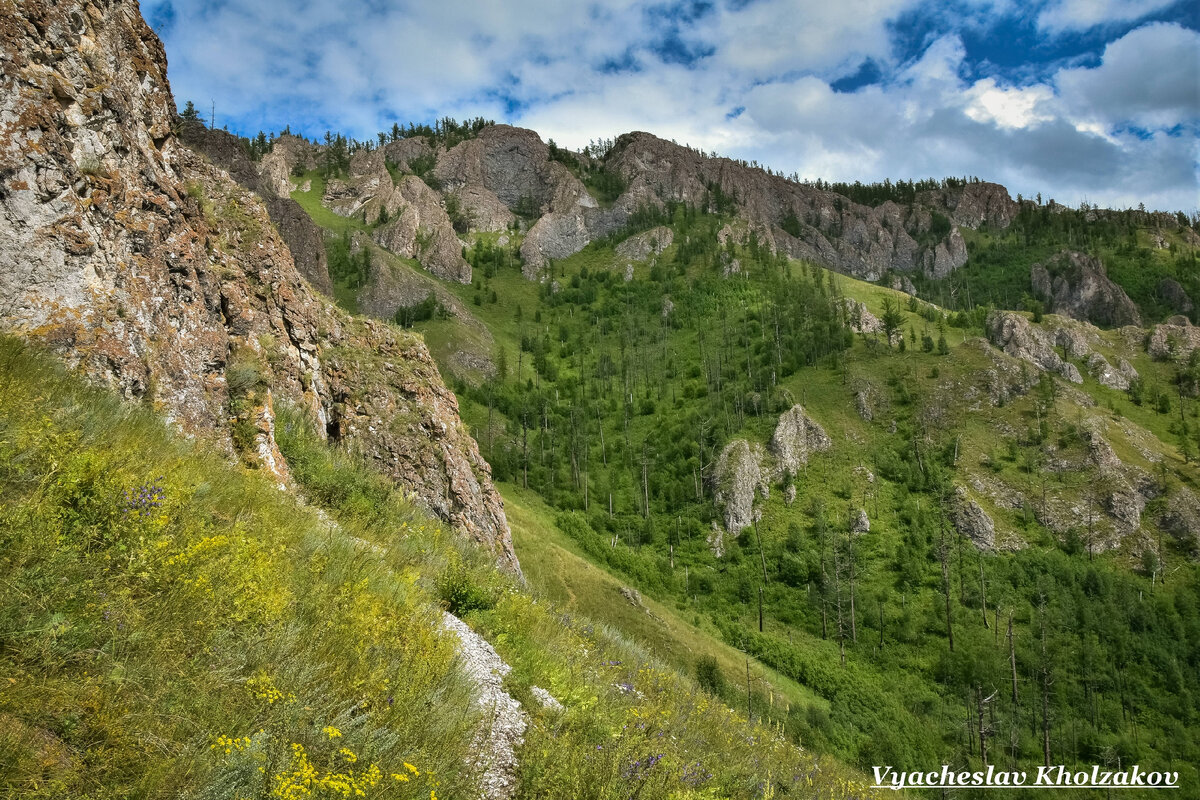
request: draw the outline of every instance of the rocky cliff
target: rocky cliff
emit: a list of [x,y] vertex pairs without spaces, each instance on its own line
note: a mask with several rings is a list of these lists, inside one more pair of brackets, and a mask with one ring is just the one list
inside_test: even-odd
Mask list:
[[1102,261],[1074,251],[1064,251],[1052,258],[1031,267],[1031,282],[1035,294],[1046,302],[1048,311],[1105,326],[1142,325],[1137,307],[1121,288],[1108,277]]
[[[1017,205],[997,184],[978,183],[923,193],[906,207],[888,201],[873,209],[845,198],[729,159],[713,157],[640,131],[621,136],[603,160],[583,154],[553,152],[534,131],[496,124],[447,150],[432,147],[421,138],[399,140],[370,151],[360,151],[351,161],[348,178],[328,185],[324,204],[336,213],[376,220],[382,207],[392,219],[404,203],[413,203],[416,184],[399,193],[387,178],[386,166],[408,172],[415,157],[432,158],[434,165],[423,181],[433,188],[421,201],[420,221],[392,222],[376,240],[398,253],[413,256],[434,273],[455,280],[469,280],[448,232],[453,221],[459,233],[520,228],[526,233],[520,249],[527,278],[541,279],[549,261],[570,256],[591,242],[620,230],[638,208],[676,202],[711,206],[719,195],[731,200],[745,234],[752,231],[765,246],[863,279],[878,280],[887,273],[919,273],[942,279],[965,264],[969,255],[960,228],[1007,227],[1016,215]],[[598,169],[619,176],[625,190],[609,205],[601,204],[578,176]],[[263,158],[264,170],[286,174],[296,163],[307,164],[312,153],[293,147],[275,158]],[[649,254],[644,240],[626,247],[636,261]],[[446,244],[430,250],[413,247],[415,242],[432,240]],[[438,207],[455,210],[456,221],[440,216]]]
[[[197,121],[180,120],[175,124],[179,139],[191,150],[202,155],[229,174],[232,179],[245,188],[258,194],[275,226],[291,253],[296,267],[312,286],[328,296],[333,296],[332,283],[328,272],[327,257],[321,232],[301,206],[289,197],[290,185],[286,168],[281,174],[271,167],[277,160],[256,164],[250,159],[237,137],[225,131],[209,129]],[[283,151],[295,146],[287,140],[303,141],[286,135],[275,144]]]
[[494,552],[500,564],[518,569],[500,499],[490,481],[490,471],[458,416],[457,405],[420,340],[384,325],[350,318],[319,296],[301,274],[262,203],[215,165],[186,148],[173,129],[175,106],[166,77],[163,47],[143,21],[135,3],[118,1],[51,5],[24,1],[0,19],[0,319],[4,328],[49,346],[90,376],[114,386],[130,399],[152,404],[183,430],[270,471],[286,486],[288,469],[274,442],[274,410],[281,401],[302,408],[322,434],[360,449],[437,515]]

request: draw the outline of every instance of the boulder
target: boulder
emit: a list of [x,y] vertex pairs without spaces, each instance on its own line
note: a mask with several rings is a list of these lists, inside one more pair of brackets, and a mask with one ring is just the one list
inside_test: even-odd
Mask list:
[[1158,284],[1157,291],[1159,296],[1166,305],[1177,313],[1184,315],[1190,314],[1195,308],[1193,301],[1180,283],[1171,278],[1165,278]]
[[674,235],[672,229],[664,226],[660,226],[629,237],[616,246],[616,255],[621,258],[638,261],[644,261],[652,255],[656,255],[661,253],[672,244]]
[[972,541],[980,549],[991,550],[995,548],[995,527],[992,519],[975,500],[971,499],[964,487],[956,487],[950,506],[950,515],[951,521],[957,531]]
[[1122,358],[1119,368],[1114,368],[1101,353],[1092,353],[1087,362],[1088,372],[1104,386],[1122,391],[1128,390],[1132,379],[1138,377],[1135,369],[1126,361]]

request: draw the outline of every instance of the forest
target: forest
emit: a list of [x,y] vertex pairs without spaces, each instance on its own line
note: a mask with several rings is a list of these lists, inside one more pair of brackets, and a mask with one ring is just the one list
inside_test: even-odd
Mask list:
[[[774,255],[750,234],[717,242],[730,217],[676,205],[636,217],[630,227],[551,267],[552,278],[526,293],[534,303],[498,303],[520,279],[518,247],[481,239],[467,254],[477,271],[471,293],[500,337],[493,377],[454,386],[496,480],[535,491],[556,511],[555,523],[584,553],[641,592],[668,603],[729,644],[815,692],[816,699],[793,704],[760,687],[748,687],[701,657],[691,667],[708,689],[785,729],[794,739],[858,764],[1038,765],[1047,762],[1126,764],[1151,761],[1194,772],[1200,753],[1194,732],[1200,669],[1200,578],[1193,555],[1168,543],[1138,563],[1092,550],[1087,529],[1057,537],[1039,522],[1038,508],[1028,506],[1017,522],[1030,547],[1013,552],[980,550],[951,522],[954,487],[966,478],[958,447],[972,421],[936,389],[948,375],[968,376],[975,369],[960,342],[981,333],[987,308],[979,304],[949,315],[926,303],[883,303],[890,335],[856,333],[842,278],[826,270]],[[760,520],[714,555],[707,540],[720,515],[713,501],[712,471],[722,449],[734,436],[766,441],[779,414],[797,403],[822,410],[852,405],[853,387],[871,380],[890,419],[846,452],[814,455],[802,475],[775,475]],[[1068,476],[1045,477],[1037,456],[1046,447],[1086,449],[1069,401],[1049,377],[1003,411],[1026,426],[1017,446],[995,455],[992,468],[1057,482],[1058,491],[1072,491]],[[677,243],[627,276],[612,249],[626,234],[668,224]],[[1052,241],[1049,224],[1026,216],[1003,241]],[[1095,242],[1125,238],[1120,217],[1107,228],[1087,230]],[[1180,477],[1162,471],[1159,495],[1166,501]],[[870,535],[855,529],[858,509],[870,517]],[[1070,226],[1071,215],[1059,215],[1052,224]]]

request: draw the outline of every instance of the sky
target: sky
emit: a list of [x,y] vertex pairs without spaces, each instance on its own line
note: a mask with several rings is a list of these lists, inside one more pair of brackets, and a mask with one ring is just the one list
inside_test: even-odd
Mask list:
[[1138,207],[1195,213],[1200,209],[1200,4],[1190,0],[716,0],[573,2],[569,0],[291,0],[142,0],[143,14],[165,43],[172,87],[179,104],[191,99],[207,115],[215,104],[217,125],[242,134],[290,129],[314,138],[331,129],[362,140],[394,124],[479,116],[535,130],[569,148],[637,129],[811,180],[873,181],[968,175],[1005,184],[1013,194],[1116,208]]

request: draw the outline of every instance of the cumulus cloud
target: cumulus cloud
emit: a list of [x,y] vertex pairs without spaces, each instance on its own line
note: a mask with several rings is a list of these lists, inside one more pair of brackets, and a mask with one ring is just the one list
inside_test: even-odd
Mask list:
[[1200,115],[1200,34],[1175,24],[1154,23],[1135,30],[1106,46],[1101,65],[1093,69],[1078,68],[1058,72],[1055,82],[1076,117],[1109,125],[1134,124],[1145,127],[1170,127],[1189,117],[1193,119]]
[[[1092,50],[1062,46],[1052,30],[1095,28],[1162,10],[1163,4],[1106,0],[1100,17],[1069,0],[1051,0],[1036,19],[1043,32],[1041,62],[982,67],[973,43],[1014,20],[1021,7],[1012,0],[856,0],[840,3],[810,0],[618,0],[601,6],[545,0],[381,4],[376,0],[305,0],[285,8],[269,3],[146,0],[142,7],[166,40],[172,84],[179,100],[216,98],[218,119],[241,131],[279,129],[286,122],[313,135],[333,128],[363,139],[399,121],[480,115],[528,126],[570,148],[636,129],[815,179],[874,180],[969,174],[1004,183],[1015,193],[1052,195],[1061,201],[1192,209],[1197,207],[1196,139],[1200,132],[1198,33],[1180,24],[1158,22],[1093,37]],[[833,88],[869,61],[872,77],[852,92]]]
[[1055,32],[1087,30],[1099,26],[1140,20],[1153,13],[1173,5],[1178,0],[1053,0],[1038,14],[1037,21],[1040,28],[1047,31]]

